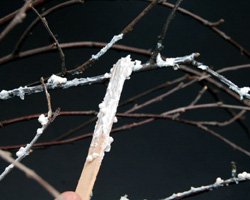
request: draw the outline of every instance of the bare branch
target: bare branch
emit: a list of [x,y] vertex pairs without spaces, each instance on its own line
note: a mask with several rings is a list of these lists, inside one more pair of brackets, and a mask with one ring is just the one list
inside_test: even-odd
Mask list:
[[36,9],[32,6],[31,7],[32,9],[37,15],[46,29],[48,33],[53,40],[55,44],[55,45],[57,48],[60,56],[61,62],[62,75],[63,74],[65,74],[67,70],[65,64],[65,56],[63,51],[62,48],[61,48],[59,43],[55,36],[51,30],[45,17],[42,17]]
[[10,155],[10,154],[1,150],[0,151],[0,157],[1,157],[8,162],[12,164],[10,166],[14,167],[14,166],[16,167],[25,173],[28,177],[33,179],[39,184],[54,197],[56,198],[58,197],[60,193],[51,185],[45,180],[41,177],[34,171],[24,165],[18,161],[13,159]]
[[8,25],[0,34],[0,43],[4,37],[14,28],[17,24],[22,23],[23,20],[26,16],[26,10],[32,5],[33,1],[34,0],[27,0],[17,13],[14,18]]

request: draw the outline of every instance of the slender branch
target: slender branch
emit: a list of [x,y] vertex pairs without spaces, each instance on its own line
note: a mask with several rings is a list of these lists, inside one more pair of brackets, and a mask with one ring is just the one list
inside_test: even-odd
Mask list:
[[[46,53],[57,50],[57,48],[53,45],[47,45],[49,46],[45,46],[28,50],[20,52],[19,53],[15,55],[13,54],[9,54],[5,56],[0,58],[0,64],[5,64],[14,61],[18,59],[22,59],[41,54]],[[91,41],[78,41],[80,42],[61,43],[60,45],[62,49],[82,48],[85,47],[101,48],[106,47],[107,43]],[[145,55],[151,55],[151,51],[142,49],[139,48],[122,45],[115,44],[110,48],[121,51],[125,51]],[[74,73],[78,70],[70,70],[69,73]],[[56,74],[60,76],[60,73]]]
[[[22,161],[25,157],[29,155],[31,151],[31,149],[37,141],[47,128],[53,121],[57,116],[57,114],[59,111],[58,109],[53,115],[51,119],[49,119],[43,115],[43,114],[39,116],[38,121],[41,123],[42,127],[37,129],[36,133],[34,137],[31,141],[31,142],[27,144],[20,147],[19,149],[16,153],[17,158],[15,160],[18,162]],[[13,167],[13,165],[9,165],[9,166],[5,168],[5,169],[0,175],[0,181],[4,179],[8,173],[9,174],[12,171]]]
[[[43,78],[41,78],[41,81],[44,88],[47,100],[48,106],[48,114],[46,118],[44,114],[41,114],[38,119],[39,123],[43,126],[40,128],[38,128],[34,137],[31,141],[31,142],[25,145],[25,147],[23,146],[22,145],[16,153],[17,158],[15,160],[18,162],[22,161],[25,157],[29,155],[33,146],[37,141],[43,133],[47,127],[51,124],[58,115],[59,111],[59,108],[52,116],[52,111],[51,107],[50,96],[48,92],[45,84]],[[4,179],[6,175],[10,173],[12,170],[14,166],[11,164],[9,166],[5,168],[5,169],[0,176],[0,181]]]
[[17,13],[13,19],[7,26],[0,34],[0,43],[4,37],[14,28],[17,24],[22,23],[23,20],[26,16],[26,10],[32,5],[33,1],[34,0],[27,0]]
[[132,31],[137,23],[153,8],[158,2],[158,0],[152,0],[150,4],[141,12],[123,29],[121,33],[126,34]]
[[241,118],[246,112],[246,110],[243,110],[241,111],[237,114],[233,116],[233,117],[228,120],[222,122],[214,121],[200,121],[196,123],[198,123],[203,125],[216,126],[223,127],[221,126],[226,126],[233,123],[234,122]]
[[[87,69],[91,66],[102,56],[118,41],[122,39],[123,39],[124,35],[125,35],[133,30],[134,26],[156,5],[158,0],[152,0],[152,2],[143,10],[139,13],[137,17],[136,17],[123,29],[119,35],[115,35],[107,45],[100,50],[97,54],[93,55],[92,56],[91,58],[79,66],[75,69],[74,68],[73,74],[76,73],[81,73]],[[68,73],[71,73],[69,70]]]
[[213,70],[208,66],[194,60],[192,62],[192,65],[204,71],[205,71],[214,77],[220,80],[220,82],[221,82],[228,86],[229,88],[230,89],[235,92],[240,96],[240,100],[243,100],[245,98],[250,99],[250,94],[247,93],[250,91],[250,87],[243,87],[239,88],[238,86],[228,79],[221,75],[217,72]]
[[[0,127],[4,127],[9,125],[24,121],[28,121],[30,120],[37,119],[41,114],[45,114],[43,113],[37,113],[39,114],[35,114],[24,116],[19,117],[11,119],[5,120],[0,121]],[[96,116],[97,114],[97,112],[93,110],[89,110],[91,111],[60,111],[58,114],[58,116],[90,116]]]
[[176,121],[178,121],[195,126],[203,130],[211,135],[212,135],[222,141],[226,144],[233,148],[233,149],[237,150],[250,157],[250,152],[247,150],[243,148],[229,140],[222,136],[218,133],[210,129],[204,125],[201,124],[193,121],[187,120],[179,119]]
[[[113,129],[112,132],[118,132],[116,131],[126,130],[130,128],[136,127],[143,124],[151,122],[156,119],[165,119],[178,121],[184,123],[186,123],[186,121],[182,121],[179,119],[175,117],[173,117],[173,114],[184,112],[189,110],[205,108],[232,108],[245,111],[246,110],[250,110],[248,107],[244,107],[233,105],[224,104],[216,103],[212,103],[210,104],[200,104],[183,107],[164,112],[165,113],[159,114],[155,114],[133,113],[117,113],[117,117],[139,118],[143,118],[147,119],[143,121],[138,123],[133,123],[130,125],[124,125],[124,126]],[[59,141],[55,141],[46,143],[41,143],[36,146],[36,147],[40,147],[44,145],[64,144],[67,143],[72,142],[83,139],[92,135],[93,134],[89,133],[82,136],[72,138],[68,140]],[[96,115],[96,111],[63,111],[59,113],[62,116],[83,115]],[[24,120],[33,119],[37,116],[39,116],[39,114],[35,114],[37,115],[24,116],[19,118],[13,119],[13,121],[17,120],[21,121]],[[14,149],[19,147],[21,146],[2,146],[1,148],[7,150]],[[194,124],[203,124],[203,122],[199,121],[190,121]]]
[[[239,115],[235,113],[232,109],[226,108],[225,110],[232,118],[236,117],[236,121],[242,128],[244,130],[248,137],[250,136],[250,132],[246,123],[244,122],[243,117],[244,113],[242,116],[237,117]],[[209,87],[208,90],[208,91],[217,102],[220,101],[222,101],[220,95],[219,97],[218,92],[217,90],[212,88],[213,87]],[[221,125],[219,124],[218,124],[219,126]]]
[[[1,18],[0,19],[0,25],[3,25],[13,19],[18,13],[19,11],[20,13],[20,9],[18,9],[13,12],[9,14],[8,14],[5,16]],[[46,1],[44,0],[34,0],[32,4],[34,6],[38,6],[44,3]],[[30,7],[27,7],[27,11],[30,10]]]
[[[173,114],[182,113],[191,110],[199,109],[214,108],[229,108],[242,111],[239,113],[238,113],[236,118],[240,117],[240,113],[243,115],[241,112],[246,111],[250,111],[250,108],[246,106],[240,106],[228,104],[223,104],[219,102],[218,103],[198,104],[194,105],[190,105],[182,107],[181,107],[167,111],[160,115],[158,114],[151,114],[135,113],[131,113],[132,111],[128,112],[129,110],[123,113],[117,113],[118,118],[119,117],[140,118],[155,118],[168,119],[174,117],[172,116]],[[36,114],[28,115],[11,119],[0,121],[0,126],[3,127],[16,123],[36,119],[43,113],[40,113]],[[99,113],[93,110],[89,110],[91,111],[60,111],[57,116],[95,116]],[[211,125],[217,125],[212,122]],[[231,119],[235,119],[235,116],[231,118]],[[133,111],[140,109],[138,108],[139,109],[134,109]],[[93,122],[92,119],[91,122]]]
[[[228,35],[224,32],[219,29],[218,26],[219,25],[225,20],[221,19],[216,22],[211,22],[205,19],[200,16],[193,13],[192,12],[180,7],[176,10],[179,11],[181,13],[193,18],[194,19],[206,26],[212,30],[222,38],[228,42],[234,47],[239,50],[240,50],[240,53],[248,57],[249,59],[250,55],[250,51],[245,48],[238,42],[234,39]],[[174,6],[175,5],[165,1],[163,2],[159,2],[161,5],[166,7],[173,8]],[[147,1],[151,1],[153,0],[149,0]]]
[[158,40],[155,48],[150,59],[150,62],[151,64],[155,62],[156,56],[163,50],[164,46],[163,44],[166,36],[166,34],[170,24],[173,20],[176,12],[178,8],[182,2],[184,0],[177,0],[172,10],[168,16],[162,28],[161,34],[158,36]]
[[52,116],[52,112],[51,99],[50,95],[44,82],[43,76],[41,79],[41,82],[43,86],[47,100],[48,108],[48,115],[47,113],[49,120]]
[[124,106],[136,101],[137,100],[145,96],[162,89],[174,84],[179,83],[187,79],[187,77],[189,76],[185,75],[181,77],[173,80],[171,81],[167,81],[154,87],[142,92],[143,93],[140,93],[120,103],[119,106],[120,107]]
[[[200,99],[206,91],[207,90],[207,86],[205,85],[198,93],[194,100],[188,105],[191,106],[192,106],[196,104]],[[176,118],[180,116],[181,114],[181,112],[177,113],[171,116],[174,118]]]
[[13,159],[10,155],[10,154],[2,150],[0,150],[0,157],[1,157],[8,162],[11,163],[10,167],[16,167],[25,173],[28,177],[33,179],[39,184],[54,197],[56,198],[58,197],[60,193],[51,185],[44,179],[41,177],[34,171],[24,165],[18,161]]
[[170,196],[166,198],[160,199],[163,200],[177,200],[186,198],[198,195],[202,193],[213,191],[214,189],[218,189],[218,188],[227,186],[237,184],[248,181],[250,180],[250,174],[246,172],[244,172],[239,174],[236,176],[238,177],[234,177],[224,180],[219,177],[218,177],[214,183],[205,186],[195,187],[191,187],[190,190],[185,191],[183,192],[175,193]]
[[58,49],[59,55],[61,60],[61,64],[62,74],[65,74],[67,70],[65,64],[65,56],[63,51],[62,48],[61,48],[59,43],[55,36],[51,30],[45,17],[42,17],[36,9],[32,6],[31,7],[32,9],[36,14],[39,18],[46,29],[48,33],[53,40],[57,49]]
[[[18,55],[21,48],[25,41],[25,40],[29,35],[29,34],[35,26],[39,21],[40,20],[38,16],[27,28],[20,37],[18,41],[17,41],[15,46],[12,52],[12,54],[15,58]],[[45,11],[46,12],[41,13],[41,17],[44,17],[58,10],[68,6],[71,6],[77,3],[84,3],[84,1],[82,0],[70,0],[56,5],[52,7]],[[35,6],[34,3],[33,6]]]
[[[81,78],[77,79],[77,78],[68,81],[66,78],[62,78],[58,76],[53,75],[50,77],[57,77],[57,78],[62,80],[62,82],[49,82],[49,79],[46,85],[48,89],[50,89],[61,88],[66,89],[70,87],[74,87],[78,86],[89,85],[96,83],[102,83],[102,82],[110,77],[108,73],[103,74],[105,75],[101,75],[89,78]],[[20,87],[9,91],[3,90],[0,93],[0,99],[5,100],[6,100],[13,97],[18,96],[23,100],[24,100],[25,95],[29,95],[34,93],[38,93],[43,91],[43,89],[42,85],[37,85],[39,86],[24,87]],[[189,55],[180,57],[166,59],[166,61],[160,60],[159,62],[159,59],[156,67],[162,68],[160,67],[177,67],[181,64],[187,64],[194,60],[195,55],[194,53]],[[135,62],[134,63],[134,71],[142,71],[150,67],[146,64],[143,65],[139,63]]]

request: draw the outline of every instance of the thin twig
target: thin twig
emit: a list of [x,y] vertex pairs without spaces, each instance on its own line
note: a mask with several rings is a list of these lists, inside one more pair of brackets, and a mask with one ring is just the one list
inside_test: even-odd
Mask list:
[[[48,115],[46,118],[44,114],[41,114],[38,119],[39,122],[41,123],[42,127],[37,129],[36,133],[34,137],[31,141],[31,142],[25,145],[20,147],[18,151],[16,153],[17,158],[15,160],[18,162],[22,161],[25,157],[29,155],[33,146],[44,132],[47,128],[54,120],[57,117],[60,110],[58,108],[56,111],[52,116],[52,112],[51,105],[50,96],[48,92],[45,84],[43,78],[41,78],[41,81],[44,88],[47,100],[48,108]],[[9,166],[5,168],[5,169],[0,175],[0,181],[5,178],[5,176],[11,172],[13,168],[13,165],[9,165]]]
[[[10,154],[11,153],[6,152],[2,150],[0,150],[0,157],[1,157],[8,162],[12,164],[11,165],[13,168],[14,166],[16,167],[25,173],[27,176],[28,177],[33,179],[39,184],[55,198],[57,198],[58,197],[60,193],[51,185],[44,179],[40,176],[34,171],[24,165],[18,161],[13,159]],[[35,196],[34,198],[36,198]]]
[[200,194],[203,193],[212,191],[215,189],[216,189],[227,186],[237,184],[248,181],[250,180],[250,174],[246,172],[245,172],[238,174],[237,177],[234,177],[224,180],[219,177],[215,179],[217,180],[213,183],[212,184],[198,187],[191,187],[190,190],[185,191],[183,192],[175,193],[170,196],[166,198],[160,199],[163,200],[177,200],[195,196]]
[[[218,24],[219,26],[223,21],[223,19],[221,19],[216,22],[212,22],[207,20],[200,16],[193,13],[192,12],[180,7],[176,10],[179,11],[181,13],[191,17],[204,25],[208,27],[212,30],[222,38],[228,42],[237,49],[240,50],[240,53],[248,57],[249,58],[250,56],[250,52],[245,48],[238,42],[234,39],[218,28]],[[158,3],[166,7],[173,8],[174,6],[175,5],[168,2],[164,1],[166,2],[160,2]],[[151,1],[153,0],[149,0],[147,1]]]
[[228,120],[222,122],[214,121],[200,121],[196,123],[198,123],[203,125],[216,126],[223,127],[221,126],[226,126],[233,123],[234,122],[240,119],[246,112],[246,110],[243,110],[241,111],[237,114],[233,116],[233,117]]
[[59,43],[55,36],[51,30],[45,17],[42,17],[36,9],[32,6],[31,7],[32,9],[36,14],[39,18],[46,29],[48,33],[53,40],[55,44],[56,48],[57,47],[61,61],[61,68],[63,76],[65,73],[66,75],[67,68],[66,70],[65,61],[65,56],[63,51],[62,48],[61,48]]
[[[26,58],[37,55],[51,52],[57,50],[56,46],[54,45],[47,45],[49,46],[44,46],[24,51],[18,52],[18,54],[9,54],[5,56],[0,58],[0,65],[4,64],[17,60]],[[88,47],[95,48],[101,48],[106,47],[107,43],[92,41],[81,41],[77,42],[61,43],[60,45],[62,49],[67,49]],[[123,45],[114,44],[111,48],[115,50],[124,51],[150,56],[151,55],[151,51],[134,47]],[[78,70],[74,69],[70,70],[66,73],[74,73]],[[61,73],[57,73],[57,75],[61,75]]]
[[161,34],[158,36],[158,40],[155,48],[153,52],[149,62],[151,63],[151,64],[155,62],[156,56],[163,50],[164,46],[163,44],[166,37],[166,34],[168,30],[170,24],[173,20],[176,12],[178,8],[182,2],[184,0],[177,0],[172,10],[168,16],[162,28]]
[[152,0],[152,2],[144,9],[122,30],[120,34],[114,36],[108,44],[100,50],[97,54],[93,55],[92,56],[91,58],[79,66],[75,69],[74,68],[74,72],[81,73],[83,72],[90,67],[102,56],[118,41],[122,39],[123,39],[124,35],[125,35],[133,30],[134,26],[157,4],[158,0]]
[[[231,118],[236,118],[236,122],[240,125],[247,135],[248,137],[250,136],[250,132],[248,127],[246,123],[245,123],[242,116],[244,115],[244,114],[241,116],[237,117],[239,115],[235,113],[232,109],[226,108],[225,111],[231,116],[233,117]],[[208,91],[217,102],[222,100],[221,99],[220,96],[219,96],[217,91],[214,89],[212,88],[214,87],[210,87],[209,86]],[[222,71],[221,69],[220,71]]]
[[234,83],[222,75],[217,72],[213,70],[208,66],[196,61],[197,60],[193,60],[192,62],[191,60],[191,64],[201,70],[205,71],[212,76],[216,78],[221,82],[228,86],[229,89],[235,92],[239,95],[241,101],[242,100],[246,98],[246,99],[250,99],[250,94],[247,93],[250,91],[250,87],[239,87]]
[[145,96],[162,89],[174,84],[179,83],[187,79],[187,77],[189,76],[185,75],[179,78],[177,78],[171,81],[167,81],[154,87],[142,92],[143,93],[140,93],[120,103],[119,106],[120,107],[124,106],[136,101],[137,100]]
[[44,84],[44,80],[42,76],[41,78],[41,82],[43,86],[47,100],[48,108],[48,118],[50,119],[52,116],[52,112],[51,99],[50,95],[48,91],[45,82]]
[[[16,57],[19,53],[21,48],[29,34],[38,22],[39,22],[40,18],[38,16],[26,29],[20,37],[18,41],[16,43],[15,47],[13,48],[12,55]],[[82,3],[85,1],[81,0],[70,0],[56,5],[50,8],[44,12],[40,14],[42,18],[58,10],[68,6],[71,6],[77,3]],[[34,7],[35,7],[34,3],[33,6]]]
[[178,121],[195,126],[214,136],[225,143],[226,144],[233,148],[233,149],[237,150],[250,157],[250,152],[247,150],[243,148],[229,140],[224,137],[218,133],[211,129],[210,129],[206,126],[196,122],[188,120],[180,119],[176,120]]
[[[65,77],[63,82],[54,84],[52,81],[52,83],[48,82],[46,85],[48,89],[50,89],[61,88],[66,89],[70,87],[74,87],[78,86],[89,85],[97,83],[101,83],[109,78],[109,74],[105,72],[105,74],[89,78],[82,78],[70,80],[68,81]],[[18,96],[24,101],[25,95],[29,95],[34,93],[38,93],[43,91],[43,89],[42,85],[36,85],[38,86],[27,87],[27,86],[14,89],[8,91],[4,90],[3,89],[0,93],[0,99],[5,100]],[[181,64],[188,64],[193,61],[196,54],[194,54],[194,53],[189,55],[180,57],[173,58],[169,58],[170,62],[169,63],[167,58],[166,61],[162,61],[157,63],[159,64],[154,67],[158,68],[165,67],[175,67],[180,65]],[[148,64],[141,65],[141,63],[139,68],[134,67],[134,71],[136,72],[145,70],[151,66],[146,65]],[[63,78],[56,76],[60,79],[64,79]],[[136,66],[136,64],[134,61],[134,66]],[[52,77],[56,75],[52,75],[51,77]]]
[[[1,18],[0,19],[0,25],[3,25],[13,19],[18,13],[19,11],[20,13],[20,9],[15,10],[14,12],[10,13],[5,16]],[[46,1],[44,0],[34,0],[32,4],[34,6],[38,6],[44,3]],[[27,11],[30,10],[30,6],[29,8],[28,6]]]
[[[39,113],[37,114],[33,114],[25,116],[23,116],[11,119],[5,120],[0,121],[0,127],[3,127],[20,122],[27,121],[35,119],[37,119],[41,114],[45,114],[43,113]],[[97,112],[93,110],[89,110],[91,111],[60,111],[58,114],[58,116],[96,116],[97,114]]]
[[26,16],[26,10],[32,5],[33,1],[34,0],[27,0],[17,13],[13,19],[7,26],[0,34],[0,43],[4,37],[18,24],[21,23]]

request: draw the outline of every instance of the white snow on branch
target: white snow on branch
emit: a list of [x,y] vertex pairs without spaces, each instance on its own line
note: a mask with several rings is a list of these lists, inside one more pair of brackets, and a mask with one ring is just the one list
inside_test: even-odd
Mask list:
[[158,54],[156,60],[157,65],[160,67],[165,67],[172,66],[172,68],[175,64],[175,58],[168,58],[164,61],[161,56],[162,55]]
[[250,180],[250,173],[245,172],[241,172],[243,173],[238,174],[238,178],[242,180]]
[[106,46],[102,48],[97,54],[93,55],[92,54],[91,60],[97,60],[109,50],[115,43],[123,38],[123,34],[118,34],[120,35],[115,35],[108,44],[104,45]]
[[[214,71],[207,66],[197,61],[194,59],[200,55],[197,53],[192,53],[192,54],[180,57],[163,59],[160,54],[157,55],[156,64],[158,68],[165,67],[173,67],[175,70],[178,69],[181,64],[190,64],[202,70],[207,72],[214,77],[218,78],[221,82],[225,84],[233,91],[239,94],[241,101],[245,98],[250,99],[250,87],[239,87],[231,81],[225,78],[225,77]],[[67,88],[80,86],[89,85],[102,82],[107,79],[111,77],[111,73],[104,73],[106,74],[97,76],[84,78],[76,78],[72,80],[68,80],[64,78],[54,75],[52,75],[46,84],[47,89],[54,89],[58,88],[67,89]],[[23,100],[25,95],[29,95],[35,93],[43,92],[43,88],[42,84],[37,86],[29,87],[26,86],[11,90],[2,90],[0,93],[0,100],[6,100],[13,97],[18,96]],[[150,67],[147,63],[142,65],[140,60],[131,61],[133,64],[133,72],[141,71]]]
[[0,93],[0,99],[4,100],[8,99],[12,97],[12,93],[15,95],[13,96],[18,96],[23,100],[24,100],[25,92],[25,91],[27,88],[27,86],[23,87],[22,86],[18,88],[13,90],[8,91],[6,90],[2,90]]
[[141,62],[142,61],[136,60],[135,59],[134,64],[133,71],[138,71],[142,69],[143,67],[143,66]]
[[238,86],[234,83],[222,75],[213,70],[208,66],[194,60],[193,59],[192,65],[193,65],[202,70],[207,72],[212,76],[220,80],[220,82],[221,82],[228,86],[229,88],[230,89],[238,94],[240,98],[240,100],[243,100],[245,98],[250,99],[250,93],[249,95],[250,87],[240,87]]
[[[43,114],[41,114],[38,119],[38,122],[43,126],[39,128],[38,128],[36,132],[36,134],[30,143],[26,144],[24,147],[20,147],[18,151],[16,153],[17,158],[14,160],[20,162],[22,160],[27,156],[30,154],[32,146],[34,145],[46,128],[48,126],[49,122],[48,118]],[[12,165],[11,163],[10,165],[6,167],[4,171],[1,173],[0,177],[0,181],[3,180],[6,175],[11,172],[11,171],[14,167],[13,163]]]
[[[68,80],[64,78],[54,75],[51,76],[46,84],[47,89],[54,89],[58,88],[67,89],[67,88],[80,86],[89,85],[97,83],[100,83],[110,78],[112,74],[108,73],[103,74],[105,75],[94,76],[96,77],[78,78],[76,78],[72,80]],[[24,100],[25,95],[30,95],[34,93],[38,93],[43,91],[44,89],[42,85],[38,85],[38,86],[27,87],[27,86],[11,90],[2,90],[0,93],[0,98],[1,100],[5,100],[18,96],[23,100]],[[175,59],[173,67],[180,65],[178,64],[183,64],[192,60],[195,54],[191,54],[186,56],[173,58]],[[133,70],[134,72],[142,70],[148,67],[148,64],[143,64],[138,60],[134,60],[136,61],[131,61],[133,64]],[[168,67],[169,62],[166,63],[163,60],[159,67],[163,67],[163,63],[165,63]],[[162,59],[159,56],[158,54],[158,59]]]
[[164,200],[175,200],[180,199],[197,194],[202,192],[211,191],[214,189],[222,187],[231,185],[232,184],[238,184],[241,182],[250,180],[250,173],[244,172],[243,173],[239,173],[237,177],[233,177],[229,179],[224,180],[220,178],[221,177],[216,178],[215,182],[209,185],[197,187],[192,187],[188,190],[183,192],[175,193],[170,196],[166,198],[161,199]]
[[125,194],[124,196],[121,196],[120,200],[129,200],[128,197],[129,196]]
[[[54,89],[59,88],[66,89],[72,87],[87,85],[91,85],[92,84],[101,82],[111,77],[110,76],[107,72],[106,74],[93,77],[89,78],[90,77],[84,78],[76,78],[72,80],[69,80],[65,82],[64,80],[56,81],[54,80],[46,83],[46,87],[49,89]],[[0,99],[2,100],[6,100],[17,96],[24,100],[25,95],[31,95],[31,94],[43,92],[44,89],[42,85],[37,85],[39,86],[26,87],[28,86],[22,87],[20,87],[16,89],[10,90],[2,90],[0,93]],[[63,79],[65,78],[59,77]],[[57,80],[59,79],[58,77]]]
[[192,62],[199,54],[197,53],[192,53],[192,54],[180,57],[172,58],[167,58],[164,60],[163,61],[162,57],[160,53],[157,55],[156,62],[157,66],[160,67],[173,67],[174,71],[175,70],[179,69],[179,65],[182,64],[188,64]]
[[43,126],[47,124],[48,122],[48,118],[44,116],[46,115],[42,114],[41,114],[38,119],[39,123]]
[[67,82],[67,78],[64,78],[53,74],[48,80],[47,83],[53,88],[57,87],[59,85],[65,84]]

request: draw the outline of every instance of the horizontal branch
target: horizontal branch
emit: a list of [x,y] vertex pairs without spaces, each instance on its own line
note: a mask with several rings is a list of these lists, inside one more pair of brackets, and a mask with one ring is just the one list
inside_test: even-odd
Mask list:
[[[101,83],[106,80],[110,78],[110,74],[109,73],[105,73],[105,74],[93,77],[74,79],[69,81],[65,78],[62,78],[58,76],[52,75],[46,84],[47,89],[52,89],[59,88],[66,89],[72,87],[87,85],[90,85],[96,83]],[[0,93],[0,99],[2,100],[6,100],[10,98],[18,96],[19,97],[23,100],[24,100],[25,95],[30,95],[34,93],[38,93],[43,91],[43,86],[41,85],[37,85],[39,86],[24,87],[20,87],[9,91],[3,90]],[[160,58],[158,56],[158,59],[156,67],[172,67],[177,68],[181,64],[187,64],[191,62],[196,56],[196,54],[194,53],[189,55],[181,57],[171,58],[167,58],[165,62]],[[149,68],[150,67],[147,63],[142,65],[140,61],[135,61],[133,71],[135,72],[144,70]],[[58,80],[54,82],[49,80],[54,77],[57,77]]]
[[224,180],[219,177],[218,177],[214,183],[205,186],[195,187],[191,187],[190,190],[185,191],[183,192],[175,193],[170,196],[166,198],[160,199],[163,200],[176,200],[183,199],[188,197],[195,196],[202,193],[207,192],[214,191],[212,190],[227,186],[241,183],[246,181],[250,181],[250,174],[246,172],[245,172],[237,174],[237,177],[234,177]]

